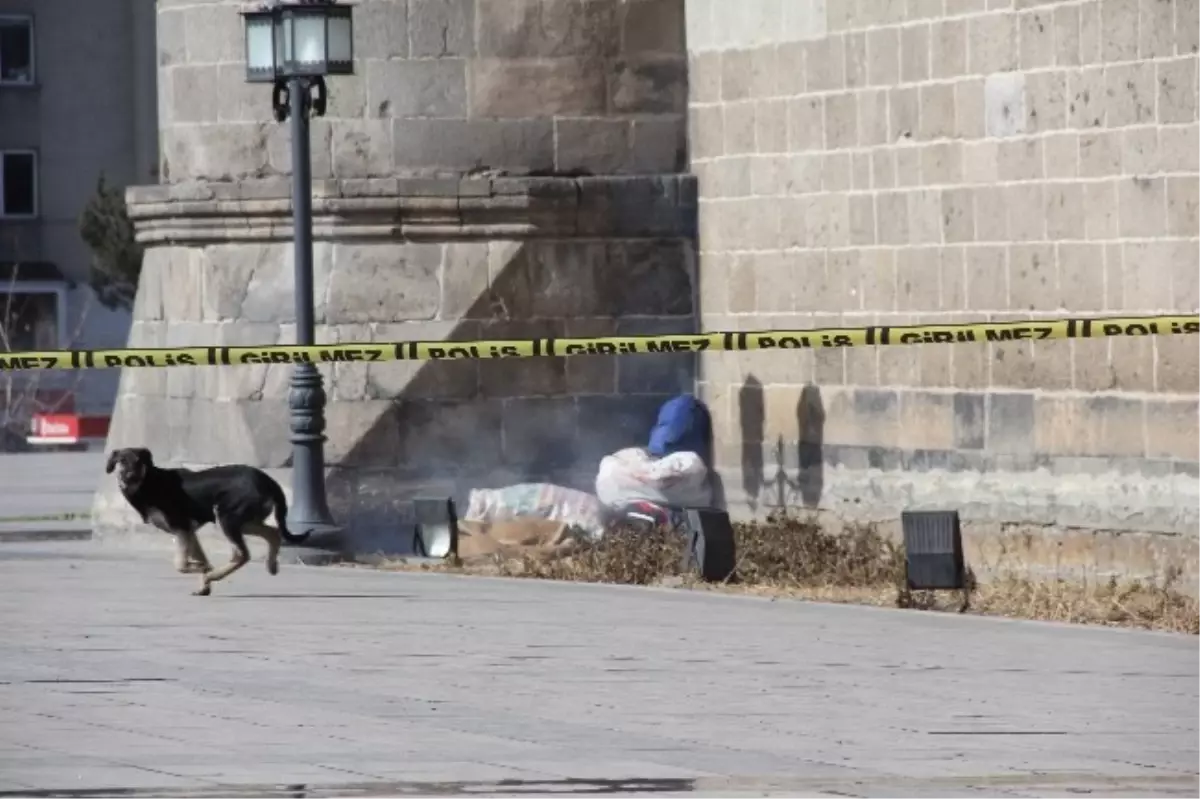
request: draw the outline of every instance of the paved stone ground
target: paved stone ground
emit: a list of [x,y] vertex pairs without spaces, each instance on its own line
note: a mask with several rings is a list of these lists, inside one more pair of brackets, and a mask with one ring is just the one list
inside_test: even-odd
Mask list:
[[90,512],[94,493],[103,475],[104,456],[102,451],[83,452],[7,453],[0,456],[0,542],[32,536],[62,536],[81,537],[89,534],[89,524],[86,518],[69,520],[30,520],[29,517],[69,514],[86,514]]
[[108,550],[92,542],[0,543],[0,793],[72,795],[119,787],[134,796],[251,796],[443,792],[901,796],[1197,795],[1197,641],[1191,637],[653,590],[292,566],[269,578],[259,557],[207,599],[190,597],[193,578],[172,573],[167,555]]

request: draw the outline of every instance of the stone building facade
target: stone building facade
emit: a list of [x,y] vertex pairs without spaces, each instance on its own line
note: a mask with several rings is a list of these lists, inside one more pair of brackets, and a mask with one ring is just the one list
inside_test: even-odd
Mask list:
[[[1198,311],[1197,132],[1197,1],[1188,0],[687,0],[691,168],[700,182],[700,306],[705,329],[753,329],[1194,312]],[[1026,561],[1055,571],[1124,569],[1159,576],[1172,564],[1196,575],[1198,340],[1186,337],[862,349],[795,354],[703,355],[701,385],[717,420],[727,498],[734,507],[757,514],[784,503],[852,519],[894,521],[905,507],[954,507],[963,510],[976,568]]]
[[[425,340],[694,331],[695,182],[684,171],[687,87],[681,5],[607,0],[365,0],[355,5],[356,76],[329,80],[330,109],[312,129],[318,341]],[[590,490],[600,458],[617,448],[644,442],[661,400],[694,384],[694,362],[686,355],[666,362],[596,359],[362,365],[350,363],[326,370],[330,506],[355,550],[404,549],[412,537],[401,525],[415,493],[465,496],[466,489],[548,478]],[[293,340],[288,127],[270,121],[270,88],[243,82],[241,3],[158,0],[161,184],[129,191],[130,213],[147,248],[130,345],[286,343]],[[109,447],[145,443],[165,462],[200,465],[241,461],[284,472],[290,459],[286,366],[125,371]],[[129,513],[109,480],[96,499],[96,520],[101,536],[129,529]]]

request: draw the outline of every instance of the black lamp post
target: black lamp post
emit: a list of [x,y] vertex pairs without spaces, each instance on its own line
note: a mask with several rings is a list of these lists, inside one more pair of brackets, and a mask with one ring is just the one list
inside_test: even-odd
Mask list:
[[[247,81],[273,84],[273,108],[276,121],[290,120],[292,151],[292,187],[296,336],[298,345],[315,344],[312,248],[312,221],[309,117],[324,115],[326,104],[325,75],[353,75],[353,38],[351,8],[331,0],[279,0],[244,13]],[[293,533],[312,532],[312,545],[321,546],[321,538],[331,539],[339,532],[327,504],[324,476],[324,441],[326,396],[321,375],[313,364],[295,365],[288,398],[293,449],[293,497],[287,522]]]

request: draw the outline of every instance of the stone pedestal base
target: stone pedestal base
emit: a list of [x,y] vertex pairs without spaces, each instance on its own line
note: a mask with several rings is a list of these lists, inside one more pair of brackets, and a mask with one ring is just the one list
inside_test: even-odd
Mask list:
[[[318,342],[491,339],[694,332],[693,179],[675,176],[619,178],[501,178],[474,180],[367,180],[318,183],[314,204]],[[683,355],[322,365],[328,395],[326,455],[330,506],[352,552],[407,552],[410,545],[409,501],[416,495],[455,496],[464,508],[469,489],[547,480],[591,491],[599,459],[618,448],[645,443],[660,402],[695,383],[694,357]],[[289,213],[286,181],[134,188],[129,195],[130,211],[147,250],[129,346],[289,344],[293,339]],[[107,446],[148,446],[162,466],[246,463],[278,472],[282,486],[290,490],[287,393],[289,364],[125,370]],[[95,524],[102,541],[135,534],[114,484],[105,483],[95,501]]]

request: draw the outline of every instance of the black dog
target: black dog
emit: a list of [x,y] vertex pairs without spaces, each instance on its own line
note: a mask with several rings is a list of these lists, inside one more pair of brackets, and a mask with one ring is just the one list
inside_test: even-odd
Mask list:
[[[201,572],[203,582],[194,595],[205,596],[211,594],[211,584],[232,574],[251,559],[244,537],[247,533],[265,538],[268,545],[267,570],[272,575],[278,574],[278,555],[282,541],[295,544],[306,540],[309,534],[293,535],[286,528],[287,503],[282,489],[276,481],[259,469],[242,465],[221,466],[203,470],[163,469],[155,466],[150,450],[143,448],[127,448],[113,451],[106,462],[106,474],[118,469],[118,482],[123,495],[144,521],[176,537],[176,569],[182,573]],[[215,522],[233,546],[231,561],[219,569],[212,569],[195,533],[204,525]],[[271,527],[263,523],[273,513],[277,527]]]

